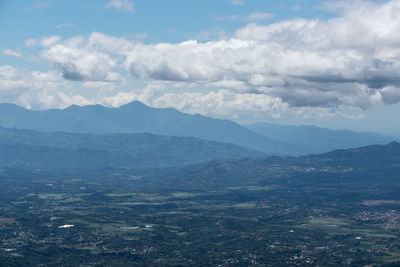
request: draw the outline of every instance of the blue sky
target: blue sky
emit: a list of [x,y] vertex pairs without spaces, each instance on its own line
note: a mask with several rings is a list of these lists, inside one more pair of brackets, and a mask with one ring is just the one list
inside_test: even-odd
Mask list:
[[54,35],[61,35],[65,37],[71,37],[77,35],[87,35],[95,31],[110,35],[119,36],[135,39],[135,35],[147,35],[142,42],[180,42],[197,37],[204,30],[220,29],[231,33],[251,22],[244,17],[252,13],[270,13],[271,17],[261,21],[268,23],[299,17],[306,18],[329,18],[332,14],[318,8],[322,2],[305,0],[283,0],[279,1],[267,0],[236,1],[222,0],[208,0],[204,1],[192,0],[141,0],[131,1],[134,11],[130,12],[115,8],[106,8],[108,0],[85,1],[71,0],[60,0],[44,1],[22,0],[18,1],[2,0],[0,6],[0,17],[2,41],[1,45],[5,47],[21,47],[26,39]]
[[120,106],[136,99],[155,107],[174,107],[181,111],[234,120],[243,123],[263,121],[285,124],[312,124],[332,128],[346,128],[365,131],[375,131],[400,136],[400,128],[397,115],[400,110],[400,50],[400,0],[379,1],[237,0],[85,0],[12,1],[2,0],[0,6],[0,101],[15,103],[32,109],[63,108],[72,104],[84,105],[98,103],[109,106]]

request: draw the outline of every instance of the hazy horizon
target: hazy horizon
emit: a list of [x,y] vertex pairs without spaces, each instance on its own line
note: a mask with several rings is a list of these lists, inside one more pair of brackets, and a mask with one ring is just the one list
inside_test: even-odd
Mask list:
[[[283,126],[294,126],[317,127],[325,129],[334,130],[346,130],[361,133],[375,133],[385,135],[389,137],[398,138],[400,137],[400,133],[396,134],[395,132],[392,134],[377,130],[378,131],[367,130],[369,129],[363,130],[351,129],[351,127],[346,128],[342,127],[343,128],[338,128],[330,127],[329,124],[323,125],[312,124],[312,121],[300,122],[296,121],[284,123],[279,120],[261,121],[255,120],[257,121],[243,122],[234,120],[236,119],[225,118],[221,118],[210,116],[205,116],[207,117],[215,119],[230,120],[244,126],[256,124],[261,124],[265,123]],[[41,111],[55,109],[64,110],[74,106],[82,107],[99,105],[106,108],[112,108],[116,109],[129,104],[133,102],[137,101],[143,104],[145,103],[138,100],[133,100],[132,102],[126,103],[116,107],[99,104],[94,104],[82,105],[72,104],[66,107],[60,107],[52,108],[44,109],[46,108],[38,109],[32,109],[21,106],[17,104],[11,103],[0,103],[0,104],[13,104],[24,108],[28,110],[37,111]],[[193,115],[198,114],[203,115],[199,113],[189,113],[181,112],[185,114],[189,114]],[[173,107],[165,107],[166,109],[171,108],[176,109]],[[153,108],[158,108],[154,107],[145,104],[147,106]]]

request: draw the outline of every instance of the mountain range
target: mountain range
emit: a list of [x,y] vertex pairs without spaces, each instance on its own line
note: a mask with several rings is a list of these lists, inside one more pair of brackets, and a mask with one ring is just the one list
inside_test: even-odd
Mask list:
[[21,130],[0,128],[0,167],[5,168],[25,169],[64,170],[89,170],[109,168],[121,168],[129,170],[147,168],[162,168],[203,162],[215,159],[225,159],[263,156],[265,154],[232,144],[204,140],[191,137],[173,137],[148,134],[81,134],[56,132],[52,133],[45,133],[29,130]]
[[168,136],[187,137],[193,137],[207,140],[234,144],[271,155],[301,155],[327,152],[334,149],[355,147],[376,144],[384,144],[394,140],[394,138],[371,133],[359,133],[348,131],[336,131],[309,126],[283,126],[271,124],[258,124],[243,126],[232,121],[211,118],[197,114],[192,115],[183,113],[171,108],[152,108],[138,101],[134,101],[126,105],[116,108],[110,108],[98,105],[82,106],[71,106],[65,109],[54,109],[34,111],[12,104],[0,104],[0,127],[26,129],[47,132],[62,132],[91,134],[146,133]]
[[62,110],[56,109],[33,111],[11,104],[0,104],[0,126],[8,128],[28,129],[46,132],[52,132],[56,131],[78,133],[104,134],[123,133],[149,133],[169,136],[192,137],[221,142],[231,143],[272,154],[292,154],[297,152],[298,148],[280,141],[274,140],[252,131],[232,121],[215,119],[196,114],[192,115],[183,113],[171,108],[162,109],[152,108],[138,101],[134,101],[126,105],[116,108],[109,108],[97,105],[79,107],[74,105]]

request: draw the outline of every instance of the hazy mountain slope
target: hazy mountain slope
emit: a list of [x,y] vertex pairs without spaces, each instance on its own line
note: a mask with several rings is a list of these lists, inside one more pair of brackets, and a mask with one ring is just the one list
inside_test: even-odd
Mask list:
[[106,135],[59,133],[44,133],[28,130],[21,130],[0,128],[0,167],[27,168],[46,168],[77,169],[81,168],[92,169],[108,167],[133,169],[142,168],[153,168],[177,166],[216,159],[223,159],[261,156],[262,153],[227,143],[221,143],[193,138],[171,137],[148,134],[112,134]]
[[323,161],[325,165],[333,164],[350,167],[357,168],[370,169],[376,167],[390,167],[394,165],[400,166],[400,144],[397,142],[392,142],[386,145],[375,145],[351,149],[343,149],[337,150],[320,155],[316,156],[309,156],[308,158],[312,160],[315,158]]
[[280,187],[288,187],[298,190],[302,187],[311,188],[315,187],[330,188],[338,190],[339,185],[345,187],[345,191],[358,190],[369,183],[369,190],[379,189],[379,186],[391,187],[393,180],[400,185],[399,175],[400,171],[400,143],[393,142],[387,145],[377,145],[345,150],[339,150],[319,155],[299,157],[272,157],[253,159],[252,158],[235,160],[217,160],[205,163],[152,173],[143,180],[145,185],[150,185],[154,188],[177,190],[209,190],[239,186],[267,186],[272,185]]
[[253,131],[264,135],[270,138],[278,140],[302,147],[307,153],[322,153],[338,149],[352,148],[377,144],[386,144],[392,141],[395,138],[373,133],[368,133],[356,132],[345,130],[333,130],[312,126],[286,126],[268,123],[255,123],[257,124],[246,125],[247,128]]
[[232,121],[208,118],[197,114],[193,115],[182,113],[174,109],[158,109],[149,107],[138,101],[135,101],[119,108],[108,108],[98,105],[79,107],[75,105],[61,111],[56,109],[39,111],[33,111],[9,104],[0,104],[0,126],[3,127],[35,130],[49,132],[59,131],[66,132],[104,134],[117,133],[148,133],[172,136],[190,136],[214,141],[232,143],[272,154],[298,154],[303,152],[298,147],[257,134],[246,128]]

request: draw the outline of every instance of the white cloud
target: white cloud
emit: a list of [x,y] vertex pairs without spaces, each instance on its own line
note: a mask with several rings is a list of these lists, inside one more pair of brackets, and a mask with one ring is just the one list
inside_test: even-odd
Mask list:
[[[383,3],[357,1],[357,5],[347,2],[341,2],[339,15],[335,18],[328,20],[295,19],[266,25],[250,24],[240,29],[229,39],[224,36],[215,41],[202,42],[191,40],[179,43],[165,43],[143,44],[99,33],[93,33],[87,37],[78,36],[64,40],[54,37],[27,40],[26,45],[40,45],[40,55],[59,71],[59,76],[67,80],[82,81],[83,89],[100,88],[112,90],[127,79],[124,73],[129,73],[133,78],[145,83],[153,84],[157,82],[171,84],[179,83],[182,91],[177,93],[170,89],[148,89],[142,92],[119,93],[113,96],[108,95],[95,101],[118,105],[124,101],[136,99],[158,106],[173,106],[185,111],[221,114],[245,113],[250,109],[257,113],[268,112],[278,115],[288,108],[326,110],[345,108],[370,109],[381,103],[390,104],[400,102],[400,0],[395,0]],[[216,38],[209,32],[203,32],[202,39]],[[20,86],[18,78],[6,81],[10,87],[15,83]],[[332,111],[325,114],[338,114]],[[262,17],[254,14],[253,18]]]
[[59,73],[55,71],[44,72],[36,71],[30,71],[22,69],[17,69],[10,66],[0,66],[0,98],[2,102],[8,102],[35,109],[46,108],[65,107],[75,103],[87,104],[90,103],[78,94],[74,95],[68,95],[59,90],[62,88],[68,90],[69,86]]
[[[398,89],[400,82],[400,51],[399,47],[400,41],[400,1],[392,1],[381,5],[361,2],[356,6],[350,6],[343,16],[326,21],[298,19],[262,26],[251,24],[237,31],[234,39],[202,43],[191,41],[175,44],[166,43],[137,46],[128,56],[126,62],[128,70],[137,78],[202,83],[206,84],[229,81],[240,83],[245,92],[254,92],[281,98],[285,102],[293,106],[329,107],[341,105],[355,106],[361,108],[371,108],[379,102],[384,87],[391,86]],[[227,88],[233,90],[238,88]]]
[[200,33],[196,35],[196,39],[203,41],[216,40],[226,39],[227,34],[226,33],[223,29],[217,28],[213,28],[215,29],[208,30],[204,30],[200,32]]
[[40,40],[40,44],[45,47],[49,47],[54,45],[58,43],[59,42],[61,38],[58,36],[49,36],[51,37],[43,38]]
[[127,49],[132,49],[133,45],[129,42],[123,39],[112,37],[97,33],[93,33],[86,39],[80,36],[71,38],[59,43],[58,39],[52,38],[42,40],[41,43],[44,47],[41,53],[42,57],[48,61],[62,72],[64,78],[68,80],[83,81],[121,82],[123,80],[122,76],[113,70],[119,66],[119,57],[125,53]]
[[7,49],[3,51],[4,55],[11,56],[19,58],[22,57],[22,53],[20,51],[10,50],[12,49]]
[[268,20],[273,18],[274,16],[273,14],[264,12],[254,12],[245,17],[245,20],[249,21],[253,21]]
[[0,66],[0,88],[3,92],[9,90],[7,91],[12,91],[15,89],[23,87],[35,89],[41,87],[56,88],[57,86],[62,80],[59,74],[53,71],[49,72],[32,71],[17,69],[11,66]]
[[218,21],[235,21],[239,20],[248,21],[258,21],[269,20],[273,18],[274,16],[273,14],[264,12],[254,12],[244,16],[242,15],[230,15],[218,17],[215,19]]
[[149,37],[147,33],[135,33],[130,35],[134,40],[138,40],[140,41],[148,38]]
[[29,39],[25,41],[25,46],[30,47],[32,47],[38,45],[38,41],[37,40],[32,38],[33,39]]
[[143,89],[129,92],[120,92],[115,95],[105,98],[102,104],[109,106],[117,107],[128,103],[132,101],[137,100],[154,107],[163,108],[173,107],[183,112],[194,114],[199,113],[205,115],[216,116],[226,118],[232,118],[232,115],[235,115],[235,119],[248,116],[253,117],[262,116],[262,114],[269,113],[276,118],[288,109],[288,105],[284,103],[278,98],[270,97],[266,95],[244,94],[240,94],[224,89],[212,91],[206,93],[202,92],[168,92],[168,85],[161,83],[152,83]]
[[134,14],[135,12],[134,6],[133,3],[128,0],[111,0],[107,3],[106,8],[115,8],[115,9],[127,12]]
[[238,94],[226,89],[222,89],[217,91],[212,91],[208,93],[189,92],[179,93],[167,93],[153,100],[151,104],[158,107],[165,107],[172,106],[178,109],[192,114],[197,113],[208,115],[218,114],[219,117],[229,117],[233,114],[251,113],[255,116],[259,114],[267,112],[276,116],[278,116],[287,109],[288,105],[284,104],[279,98],[272,97],[265,95],[259,95],[248,93]]
[[50,37],[45,37],[37,39],[29,39],[25,41],[25,46],[30,47],[32,47],[40,45],[45,47],[49,47],[54,45],[60,41],[60,36],[48,36]]
[[82,85],[83,88],[91,88],[102,89],[113,90],[120,84],[108,82],[94,81],[86,81],[88,82],[84,82]]
[[55,28],[60,29],[72,27],[73,27],[76,25],[69,23],[65,24],[58,24],[54,25]]

